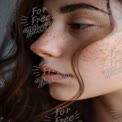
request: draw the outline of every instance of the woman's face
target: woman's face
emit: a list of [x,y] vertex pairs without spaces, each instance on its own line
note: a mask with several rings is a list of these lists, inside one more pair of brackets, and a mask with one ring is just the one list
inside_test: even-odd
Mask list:
[[[43,58],[44,64],[40,63],[40,68],[45,71],[49,71],[42,75],[43,78],[49,81],[49,91],[52,97],[58,100],[69,100],[78,93],[79,85],[77,79],[72,69],[71,61],[74,54],[77,50],[81,48],[84,43],[93,42],[93,43],[84,48],[80,53],[78,60],[78,67],[81,75],[83,79],[85,89],[83,94],[81,95],[79,99],[83,99],[90,98],[112,92],[122,89],[122,29],[122,6],[115,0],[110,0],[110,4],[113,18],[115,23],[114,24],[114,28],[112,28],[111,21],[111,15],[108,15],[109,11],[107,7],[107,0],[44,0],[44,7],[46,7],[49,12],[55,14],[52,21],[52,25],[30,46],[31,50],[39,56]],[[54,71],[56,73],[50,73]]]

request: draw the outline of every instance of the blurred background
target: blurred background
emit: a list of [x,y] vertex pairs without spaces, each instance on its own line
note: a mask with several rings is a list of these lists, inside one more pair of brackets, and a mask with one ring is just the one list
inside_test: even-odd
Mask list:
[[[1,59],[3,59],[3,57],[7,57],[6,56],[10,51],[12,47],[11,38],[9,42],[10,43],[6,43],[6,39],[9,38],[9,34],[8,31],[9,27],[9,23],[12,19],[13,17],[14,19],[14,14],[16,3],[17,0],[0,0],[0,62],[1,64]],[[13,66],[13,64],[8,67],[7,63],[4,67],[4,70],[0,65],[0,82],[1,80],[0,85],[0,87],[1,89],[4,85],[6,85],[2,82],[7,80],[4,79],[7,79],[10,75],[11,71],[10,73],[10,70]],[[0,92],[1,90],[0,88]]]
[[6,32],[6,30],[7,24],[10,18],[13,11],[14,11],[16,2],[18,0],[0,0],[0,43],[2,41]]

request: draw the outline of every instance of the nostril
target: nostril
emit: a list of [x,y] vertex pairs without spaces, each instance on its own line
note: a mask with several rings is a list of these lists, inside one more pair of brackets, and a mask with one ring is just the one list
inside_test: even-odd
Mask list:
[[60,57],[62,54],[62,49],[60,49],[60,47],[56,45],[53,45],[52,47],[52,42],[50,46],[49,43],[45,45],[38,43],[34,42],[36,43],[34,43],[30,46],[30,50],[36,54],[41,57]]
[[40,50],[40,47],[39,47],[34,44],[33,43],[30,47],[30,50],[36,54],[41,57],[51,57],[52,55],[43,49],[41,48]]
[[40,55],[43,57],[45,56],[52,57],[52,55],[48,53],[44,53],[42,51]]

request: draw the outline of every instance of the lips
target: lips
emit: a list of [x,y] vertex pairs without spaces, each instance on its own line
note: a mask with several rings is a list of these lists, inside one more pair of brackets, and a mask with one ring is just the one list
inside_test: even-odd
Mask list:
[[60,80],[68,77],[72,77],[71,76],[70,74],[64,74],[51,68],[44,65],[39,65],[39,67],[43,72],[42,76],[41,77],[45,80],[49,81],[52,80]]

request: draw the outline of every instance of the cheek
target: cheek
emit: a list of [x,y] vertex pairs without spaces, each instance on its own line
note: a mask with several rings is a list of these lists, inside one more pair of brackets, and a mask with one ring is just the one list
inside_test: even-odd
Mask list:
[[[86,97],[97,96],[112,92],[122,88],[122,51],[121,45],[119,48],[118,45],[120,44],[109,41],[98,41],[100,42],[96,42],[84,49],[79,56],[78,62],[80,63],[78,65],[80,73],[83,79],[84,84],[85,88],[84,95],[82,96]],[[116,49],[116,51],[114,47],[118,47]],[[121,61],[117,61],[120,59]]]
[[98,41],[90,45],[84,49],[81,53],[79,57],[79,65],[81,73],[86,74],[83,76],[92,77],[97,76],[103,79],[106,78],[108,78],[115,75],[122,73],[122,46],[119,44],[115,43],[111,41],[111,42]]
[[[104,75],[102,73],[102,66],[106,57],[107,53],[107,51],[105,49],[105,44],[102,42],[95,42],[84,49],[79,56],[78,63],[79,61],[79,70],[84,82],[85,88],[85,89],[89,88],[90,89],[94,89],[94,86],[97,86],[97,88],[100,82],[103,83],[102,81],[104,80]],[[99,81],[97,80],[100,79]],[[87,91],[89,91],[88,89]]]

